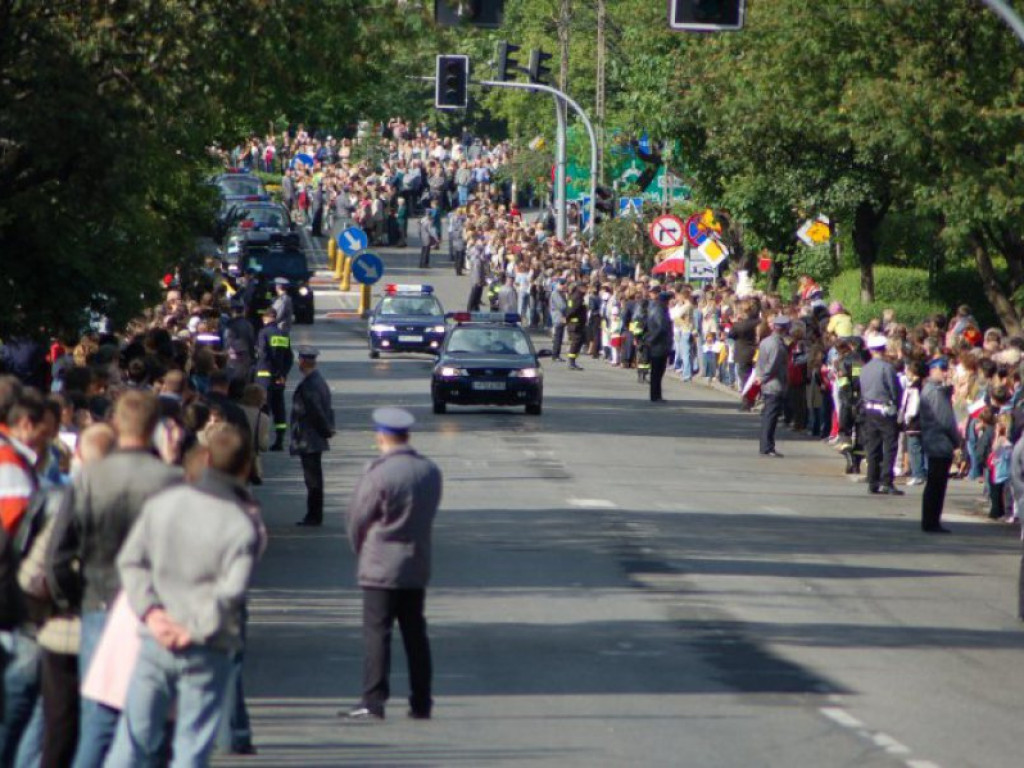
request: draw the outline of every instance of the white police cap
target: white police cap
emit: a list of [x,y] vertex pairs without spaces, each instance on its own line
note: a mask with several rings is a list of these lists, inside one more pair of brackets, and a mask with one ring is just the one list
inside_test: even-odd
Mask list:
[[406,410],[392,407],[386,407],[373,410],[372,419],[377,430],[394,434],[406,434],[416,422],[414,416]]

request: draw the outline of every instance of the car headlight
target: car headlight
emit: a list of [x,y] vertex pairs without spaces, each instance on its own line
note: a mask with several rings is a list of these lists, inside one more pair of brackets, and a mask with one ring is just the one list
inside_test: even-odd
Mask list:
[[431,328],[430,331],[437,333],[446,333],[446,325],[439,325]]
[[298,289],[298,293],[299,295],[304,297],[308,295],[309,295],[309,288],[305,286],[303,286]]
[[454,378],[468,375],[468,371],[466,369],[462,368],[447,366],[441,367],[439,372],[441,377],[446,378]]
[[514,371],[510,371],[509,378],[536,379],[540,377],[540,372],[538,368],[526,368]]
[[376,333],[391,332],[396,332],[396,326],[385,324],[375,323],[370,326],[370,330]]

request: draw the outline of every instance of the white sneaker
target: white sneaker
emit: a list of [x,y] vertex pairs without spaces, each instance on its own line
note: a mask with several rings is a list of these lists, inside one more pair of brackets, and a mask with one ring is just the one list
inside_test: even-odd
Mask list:
[[912,478],[905,484],[908,486],[913,486],[924,485],[925,481],[919,478]]

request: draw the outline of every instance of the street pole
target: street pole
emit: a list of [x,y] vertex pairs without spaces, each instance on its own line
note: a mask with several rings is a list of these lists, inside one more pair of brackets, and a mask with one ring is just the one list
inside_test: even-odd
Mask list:
[[556,95],[554,98],[556,110],[557,124],[556,159],[555,169],[554,190],[556,237],[560,242],[565,242],[567,231],[567,207],[566,182],[567,149],[566,104]]
[[590,194],[590,217],[585,231],[593,238],[596,216],[596,195],[598,160],[598,147],[594,127],[585,112],[576,101],[567,94],[553,87],[537,83],[525,83],[483,80],[485,81],[474,81],[472,84],[490,87],[507,88],[548,93],[554,96],[564,104],[572,107],[586,127],[591,145],[591,166],[589,190]]

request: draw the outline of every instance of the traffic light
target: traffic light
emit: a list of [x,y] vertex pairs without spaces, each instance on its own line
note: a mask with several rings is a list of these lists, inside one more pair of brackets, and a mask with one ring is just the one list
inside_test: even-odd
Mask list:
[[546,62],[552,58],[552,54],[546,53],[540,50],[532,50],[531,53],[528,72],[530,82],[540,84],[548,84],[548,80],[551,73],[550,67],[546,66]]
[[498,27],[502,24],[504,0],[435,0],[435,20],[437,24],[444,26],[456,26],[467,25],[481,27]]
[[514,81],[519,70],[519,62],[512,56],[521,48],[506,41],[502,41],[498,43],[496,67],[497,81],[504,82]]
[[738,30],[743,28],[746,0],[670,0],[669,11],[669,27],[674,30],[695,31],[717,31]]
[[465,109],[468,103],[469,57],[464,55],[438,55],[436,61],[435,92],[435,108],[440,109]]

